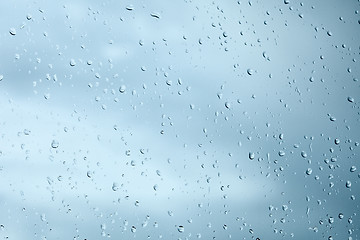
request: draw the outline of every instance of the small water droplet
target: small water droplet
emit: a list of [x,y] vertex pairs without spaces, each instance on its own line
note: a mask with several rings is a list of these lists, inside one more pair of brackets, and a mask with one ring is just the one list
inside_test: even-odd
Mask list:
[[178,226],[178,231],[181,233],[185,232],[184,231],[184,226],[180,226],[182,225]]
[[347,99],[350,103],[353,103],[354,102],[354,98],[349,96]]
[[312,171],[311,167],[310,169],[309,167],[306,171],[307,176],[308,175],[311,175]]
[[225,102],[225,106],[228,110],[229,109],[231,108],[231,104],[229,102]]
[[285,152],[282,150],[281,149],[278,153],[279,156],[281,157],[285,156]]
[[119,184],[117,182],[113,182],[112,189],[113,191],[117,191],[119,188]]
[[137,229],[135,228],[137,227],[133,226],[131,228],[131,232],[134,233],[135,233]]
[[0,81],[2,81],[4,77],[3,75],[0,75]]
[[255,158],[255,154],[253,152],[249,152],[249,156],[248,156],[250,160],[253,160]]
[[134,9],[133,5],[128,5],[127,7],[126,5],[126,10],[130,11],[134,10]]
[[156,12],[153,12],[149,15],[152,17],[157,18],[155,19],[160,19],[160,14]]
[[69,63],[71,65],[69,66],[73,66],[72,67],[76,65],[76,63],[74,59],[71,59]]
[[335,144],[338,145],[340,144],[340,139],[336,138],[334,141]]
[[346,183],[346,187],[349,188],[351,188],[351,184],[352,186],[351,181],[347,181]]
[[126,86],[125,85],[121,85],[119,89],[120,94],[121,93],[124,93],[126,90]]
[[284,0],[284,4],[289,4],[291,2],[288,0]]
[[58,148],[59,146],[59,142],[57,140],[53,140],[51,144],[51,147],[54,148]]
[[248,70],[247,68],[247,74],[251,76],[252,75],[254,74],[254,70],[249,68]]
[[301,155],[303,158],[307,158],[307,154],[304,150],[303,152],[302,150]]
[[350,172],[355,172],[357,170],[356,166],[351,166],[350,168]]
[[15,28],[10,28],[9,31],[10,35],[12,35],[12,36],[16,35],[16,31]]

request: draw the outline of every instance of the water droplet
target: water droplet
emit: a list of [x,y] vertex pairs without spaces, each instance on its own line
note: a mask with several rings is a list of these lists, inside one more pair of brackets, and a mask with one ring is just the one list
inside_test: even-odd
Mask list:
[[131,232],[134,233],[136,232],[136,227],[134,226],[131,227]]
[[247,69],[248,76],[249,74],[250,76],[254,74],[254,70],[249,68],[250,69]]
[[346,187],[349,188],[351,188],[351,181],[347,181],[346,183]]
[[24,129],[23,133],[24,131],[24,135],[30,135],[31,131],[27,129]]
[[160,19],[160,14],[155,12],[153,12],[149,15],[152,17],[157,18],[155,19]]
[[284,0],[284,4],[289,4],[291,2],[288,0]]
[[27,20],[31,20],[32,18],[33,17],[29,14],[27,14],[26,18]]
[[76,63],[74,59],[71,59],[69,63],[71,65],[69,66],[73,66],[72,67],[76,65]]
[[354,98],[353,98],[349,96],[347,99],[350,103],[353,103],[354,102]]
[[252,160],[255,158],[255,154],[253,152],[249,152],[249,159]]
[[279,156],[281,157],[285,156],[285,152],[282,150],[281,149],[278,153]]
[[51,147],[54,148],[58,148],[59,146],[59,142],[57,140],[53,140],[51,144]]
[[184,231],[184,226],[180,226],[182,225],[178,226],[178,231],[181,233],[185,232]]
[[350,168],[350,172],[355,172],[357,168],[355,167],[357,166],[351,166]]
[[331,31],[327,31],[327,35],[330,36],[332,36],[332,32]]
[[303,152],[302,150],[301,155],[303,158],[307,158],[307,154],[304,150]]
[[336,122],[336,118],[332,116],[330,116],[330,121],[334,122],[335,120]]
[[307,176],[308,175],[311,175],[312,171],[311,167],[310,169],[309,167],[306,171]]
[[41,214],[40,219],[42,220],[40,221],[46,222],[46,215],[45,214]]
[[153,187],[154,191],[157,191],[158,189],[158,185],[156,183]]
[[225,106],[228,110],[229,109],[231,108],[231,104],[229,102],[225,102]]
[[343,213],[339,213],[338,217],[340,218],[338,219],[343,219],[344,218],[344,214]]
[[134,9],[133,5],[128,5],[127,7],[126,5],[126,10],[130,11],[134,10]]
[[334,141],[335,144],[338,145],[340,144],[340,141],[337,137]]
[[3,75],[0,75],[0,81],[2,81],[4,77]]
[[120,94],[121,93],[124,93],[126,90],[126,86],[125,85],[121,85],[119,89]]
[[16,35],[16,31],[15,28],[11,28],[10,27],[9,32],[12,36]]
[[113,182],[112,189],[113,191],[117,191],[119,188],[119,184],[117,182]]

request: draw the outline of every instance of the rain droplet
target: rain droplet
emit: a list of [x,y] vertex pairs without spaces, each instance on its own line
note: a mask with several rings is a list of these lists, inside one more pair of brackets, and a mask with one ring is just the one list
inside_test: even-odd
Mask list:
[[255,158],[255,154],[253,152],[249,152],[249,159],[252,160]]
[[307,176],[308,175],[311,175],[312,171],[311,167],[310,169],[309,167],[306,171]]
[[327,31],[327,35],[330,36],[332,36],[332,32],[331,31]]
[[182,225],[178,226],[178,231],[181,233],[185,232],[184,231],[184,226],[180,226]]
[[160,14],[155,12],[152,12],[150,15],[150,16],[155,18],[160,19]]
[[41,214],[40,219],[41,217],[41,221],[45,222],[46,220],[46,215],[45,214]]
[[126,86],[125,85],[121,85],[119,89],[119,90],[120,93],[124,93],[126,89]]
[[33,17],[29,14],[27,14],[26,18],[27,20],[31,20],[32,18]]
[[0,81],[4,80],[3,79],[3,75],[0,75]]
[[134,226],[131,227],[131,232],[134,233],[136,232],[136,227]]
[[15,28],[11,28],[10,27],[9,32],[12,36],[16,35],[16,31]]
[[126,5],[126,10],[130,11],[134,10],[134,9],[133,5],[128,5],[127,7]]
[[346,187],[349,188],[351,188],[351,182],[349,181],[346,182]]
[[73,66],[72,67],[76,65],[76,63],[74,59],[71,59],[69,63],[71,65],[69,66]]
[[280,157],[281,157],[285,156],[285,152],[282,150],[280,150],[278,154]]
[[225,102],[225,106],[228,110],[229,109],[231,108],[231,104],[229,102]]
[[301,155],[303,158],[307,158],[307,154],[304,150],[303,152],[302,150]]
[[335,120],[336,122],[336,118],[332,116],[330,116],[330,121],[334,122]]
[[355,172],[357,168],[355,167],[357,166],[351,166],[350,168],[350,172]]
[[353,103],[354,102],[354,98],[353,98],[349,96],[347,99],[350,103]]
[[254,70],[249,68],[250,69],[247,69],[248,76],[249,74],[250,76],[254,74]]
[[340,218],[338,219],[343,219],[344,218],[344,214],[343,213],[339,213],[338,217]]
[[340,141],[337,137],[334,141],[335,144],[338,145],[340,144]]
[[284,4],[289,4],[291,2],[288,0],[284,0]]
[[51,147],[54,148],[58,148],[59,146],[59,142],[57,140],[53,140],[51,144]]
[[114,182],[112,186],[112,190],[115,191],[117,191],[119,188],[119,184],[116,182]]

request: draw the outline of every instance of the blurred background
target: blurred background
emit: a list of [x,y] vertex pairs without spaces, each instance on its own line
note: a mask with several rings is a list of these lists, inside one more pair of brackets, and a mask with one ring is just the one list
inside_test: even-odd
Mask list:
[[360,239],[359,195],[360,113],[359,108],[360,0],[341,1],[287,0],[265,1],[200,1],[186,0],[164,1],[71,1],[20,0],[0,2],[0,239],[228,239]]

